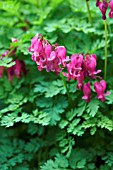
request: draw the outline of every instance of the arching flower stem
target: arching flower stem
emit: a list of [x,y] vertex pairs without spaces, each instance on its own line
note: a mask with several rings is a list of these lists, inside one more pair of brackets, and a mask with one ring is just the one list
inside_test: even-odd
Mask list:
[[60,76],[63,82],[64,86],[65,87],[68,98],[69,104],[71,104],[72,100],[69,90],[67,84],[65,80],[65,78],[61,70],[60,75]]

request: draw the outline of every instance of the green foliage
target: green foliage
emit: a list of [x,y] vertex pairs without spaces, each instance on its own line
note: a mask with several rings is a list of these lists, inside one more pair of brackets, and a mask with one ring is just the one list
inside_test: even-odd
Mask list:
[[55,158],[55,161],[51,160],[49,160],[44,164],[46,165],[41,166],[41,170],[48,170],[48,169],[52,170],[56,169],[54,170],[61,170],[59,169],[65,170],[68,166],[68,161],[67,160],[63,155],[57,154]]
[[88,103],[87,108],[87,110],[86,110],[89,115],[93,117],[94,117],[98,110],[99,106],[99,100],[93,99],[92,100],[92,101]]
[[[28,50],[32,38],[37,32],[41,34],[52,43],[58,43],[62,46],[64,45],[67,50],[67,55],[71,56],[74,53],[95,53],[97,56],[97,67],[103,71],[104,49],[105,45],[103,25],[100,11],[95,5],[95,1],[91,0],[89,1],[91,14],[93,21],[93,25],[92,27],[88,21],[88,16],[87,7],[85,1],[71,0],[55,0],[23,0],[19,1],[13,0],[0,1],[0,56],[12,46],[12,48],[17,48],[15,55],[10,57],[8,56],[0,60],[0,66],[5,66],[6,68],[0,81],[0,159],[0,170],[56,170],[113,170],[113,144],[112,140],[113,136],[113,92],[112,88],[113,82],[113,64],[112,57],[113,51],[112,47],[113,41],[113,36],[112,29],[113,25],[112,20],[107,19],[108,31],[108,59],[107,86],[110,92],[110,95],[106,96],[106,101],[102,103],[92,93],[92,100],[88,103],[81,99],[83,95],[77,88],[77,81],[72,79],[69,83],[65,78],[72,100],[69,102],[67,93],[62,80],[60,76],[44,71],[39,72],[36,65],[31,59],[31,55]],[[27,74],[18,79],[15,75],[11,84],[6,73],[7,68],[12,66],[16,63],[11,61],[18,59],[25,61],[27,70]],[[11,43],[11,38],[17,38],[19,42]],[[99,75],[103,77],[103,72]]]
[[4,57],[3,61],[1,58],[0,62],[0,66],[9,67],[13,66],[14,64],[15,66],[15,62],[12,62],[12,58]]

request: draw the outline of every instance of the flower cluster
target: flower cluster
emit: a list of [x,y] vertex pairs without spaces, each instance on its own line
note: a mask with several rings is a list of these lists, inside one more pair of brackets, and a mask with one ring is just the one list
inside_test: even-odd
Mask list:
[[[101,77],[95,75],[101,72],[101,70],[96,70],[96,66],[97,64],[96,60],[97,58],[95,54],[90,55],[88,54],[84,55],[80,54],[73,54],[71,57],[70,61],[67,65],[67,69],[68,73],[62,73],[69,79],[67,80],[74,79],[72,80],[77,80],[78,84],[77,83],[77,88],[83,91],[84,95],[82,98],[88,102],[90,101],[91,97],[91,87],[90,82],[84,84],[85,79],[93,79],[99,78]],[[104,100],[105,102],[105,96],[109,93],[106,93],[104,94],[106,87],[106,82],[103,80],[99,81],[101,82],[95,82],[94,85],[95,92],[97,93],[97,98],[103,102]]]
[[109,4],[106,0],[103,0],[101,3],[100,0],[97,0],[96,2],[96,6],[99,7],[100,10],[102,14],[102,19],[105,20],[106,18],[106,12],[108,8],[108,6],[110,6],[110,10],[109,15],[110,18],[113,18],[113,0],[110,0]]
[[34,53],[32,55],[32,60],[35,61],[38,66],[38,70],[41,71],[45,68],[47,72],[51,72],[50,71],[57,73],[55,74],[59,74],[62,69],[66,66],[66,63],[69,59],[70,58],[66,56],[66,48],[64,46],[60,46],[56,44],[55,45],[51,45],[48,41],[43,38],[42,35],[38,34],[35,36],[34,36],[31,42],[31,46],[29,48],[29,52],[30,52]]
[[[8,78],[11,83],[15,74],[17,78],[21,78],[22,74],[22,73],[26,74],[26,67],[24,61],[17,59],[11,61],[14,62],[15,60],[15,64],[7,69]],[[13,56],[15,55],[17,49],[16,47],[14,48],[11,46],[9,50],[7,50],[1,55],[0,59],[2,60],[5,59],[3,58],[7,56],[9,57],[10,55]],[[0,66],[0,78],[2,78],[3,74],[6,69],[5,66]],[[12,37],[12,42],[14,43],[18,41],[17,39],[13,38]]]
[[[96,75],[102,71],[100,70],[96,70],[97,60],[96,62],[97,58],[95,54],[88,55],[90,54],[83,55],[81,54],[73,54],[70,58],[67,56],[66,55],[66,48],[63,46],[55,45],[51,45],[48,41],[44,39],[42,35],[38,34],[31,39],[31,45],[28,50],[33,53],[32,56],[32,60],[35,61],[38,66],[38,70],[41,71],[45,68],[47,72],[51,71],[57,73],[55,74],[59,74],[65,67],[66,72],[63,71],[63,75],[68,79],[69,82],[72,79],[77,81],[78,82],[77,87],[78,89],[83,91],[84,95],[82,98],[86,101],[89,102],[91,98],[91,85],[89,81],[87,80],[91,79],[95,80],[97,78],[103,79],[101,77],[97,76]],[[103,102],[105,101],[105,96],[109,94],[107,93],[105,93],[106,88],[106,84],[105,80],[101,80],[100,82],[95,82],[94,85],[94,89],[97,94],[97,98]]]
[[78,88],[81,89],[82,83],[82,82],[84,79],[84,78],[89,76],[93,78],[95,78],[95,75],[99,73],[100,72],[102,71],[100,70],[96,70],[96,55],[94,54],[91,55],[87,54],[86,53],[85,57],[81,54],[73,54],[71,57],[70,61],[67,65],[68,74],[66,74],[64,73],[65,76],[68,77],[68,80],[73,79],[78,81]]

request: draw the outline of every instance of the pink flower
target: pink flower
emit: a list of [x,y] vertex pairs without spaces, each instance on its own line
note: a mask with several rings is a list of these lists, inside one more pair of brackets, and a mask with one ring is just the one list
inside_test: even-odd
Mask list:
[[110,0],[109,5],[110,5],[110,9],[109,16],[111,18],[113,18],[113,0]]
[[50,52],[51,54],[52,49],[51,45],[46,41],[43,41],[43,37],[42,39],[41,35],[37,34],[36,37],[35,35],[31,41],[31,45],[28,50],[31,52],[33,52],[32,56],[32,60],[35,61],[38,66],[38,70],[41,71],[45,68],[46,68],[47,58],[48,57],[50,57]]
[[16,62],[17,63],[9,68],[8,69],[8,78],[11,83],[12,83],[12,81],[15,74],[17,78],[21,78],[23,72],[25,75],[27,71],[25,65],[24,61],[20,60],[17,59]]
[[106,11],[108,7],[108,2],[107,4],[106,0],[102,0],[104,1],[102,2],[97,1],[96,5],[98,6],[102,14],[102,19],[105,20],[106,18]]
[[84,71],[81,71],[80,74],[81,75],[77,77],[78,85],[77,83],[77,88],[81,90],[83,85],[84,77],[85,79],[84,75]]
[[62,69],[63,68],[60,68],[61,61],[60,60],[58,57],[57,52],[56,51],[52,51],[48,59],[47,58],[46,69],[47,72],[52,71],[56,73],[57,74],[59,74]]
[[[26,67],[24,61],[17,59],[16,60],[16,61],[15,65],[12,66],[7,69],[8,77],[9,80],[12,84],[12,81],[15,74],[17,78],[21,78],[22,73],[26,74],[27,72]],[[6,50],[1,56],[1,60],[2,59],[6,56],[8,55],[9,58],[10,56],[11,55],[15,55],[15,54],[17,47],[14,47],[14,49],[11,45],[10,48],[10,50]],[[1,78],[5,69],[5,67],[4,66],[0,66],[0,78]],[[12,38],[12,43],[18,42],[18,40],[14,38]],[[12,60],[12,62],[15,61],[15,60]]]
[[84,96],[81,98],[88,102],[90,102],[91,97],[91,93],[90,82],[87,83],[83,85],[83,90]]
[[67,64],[68,74],[66,74],[64,73],[65,76],[68,77],[68,80],[72,79],[76,80],[74,79],[78,79],[76,78],[80,76],[80,72],[82,69],[83,59],[83,55],[81,54],[74,54],[71,56],[71,60],[70,63]]
[[0,66],[0,78],[2,78],[4,70],[5,70],[5,67],[4,66]]
[[53,61],[56,57],[57,59],[57,55],[55,51],[51,51],[51,52],[48,58],[47,57],[47,61]]
[[[45,56],[47,57],[47,59],[50,59],[51,60],[51,56],[53,56],[51,54],[52,53],[52,46],[49,43],[46,44],[44,50],[45,51]],[[51,55],[51,56],[50,55]]]
[[110,92],[104,93],[106,89],[106,81],[104,80],[99,81],[101,82],[95,82],[94,85],[95,92],[97,93],[97,98],[103,102],[105,101],[105,96],[106,96],[111,93],[108,93]]
[[35,35],[31,41],[31,45],[28,50],[30,51],[28,52],[35,52],[39,54],[43,49],[43,46],[42,39],[40,39],[40,36],[42,35],[38,34],[36,35]]
[[47,62],[46,72],[47,70],[47,72],[52,71],[56,73],[58,75],[60,73],[61,69],[59,65],[61,65],[59,63],[59,59],[56,57],[55,59]]
[[66,62],[69,61],[69,57],[66,56],[66,48],[63,46],[58,46],[58,48],[57,46],[55,50],[57,54],[58,59],[59,57],[60,62],[64,68],[66,66]]
[[25,75],[27,71],[26,70],[25,64],[24,61],[20,60],[17,59],[16,62],[14,70],[14,72],[17,78],[21,78],[22,74],[22,71]]
[[15,74],[15,66],[10,66],[12,67],[8,68],[8,78],[10,82],[11,84],[13,79],[13,78]]
[[21,61],[17,59],[16,62],[14,72],[18,79],[19,77],[20,79],[22,70],[21,65]]
[[21,63],[17,58],[15,66],[15,70],[14,71],[16,76],[19,78],[21,77]]
[[85,59],[83,64],[83,68],[85,72],[85,76],[92,76],[90,77],[95,78],[95,74],[97,74],[101,72],[101,70],[97,70],[96,72],[96,56],[97,55],[93,54],[90,56],[91,55],[86,55],[86,59]]

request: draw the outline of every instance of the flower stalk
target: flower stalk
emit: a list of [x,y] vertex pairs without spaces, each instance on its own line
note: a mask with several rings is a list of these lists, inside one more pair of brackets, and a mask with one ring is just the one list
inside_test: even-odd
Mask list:
[[92,27],[93,25],[92,18],[90,10],[89,2],[90,1],[86,0],[87,11],[88,11],[89,22],[91,25]]
[[64,77],[62,73],[62,70],[60,73],[60,77],[61,77],[64,84],[64,88],[65,87],[68,98],[69,104],[70,104],[72,100],[70,95],[69,90],[67,86],[67,84]]
[[108,36],[107,24],[106,20],[104,20],[104,24],[105,32],[105,56],[104,69],[104,78],[106,81],[107,68],[107,61],[108,53],[108,49],[106,48],[108,48],[107,44]]

